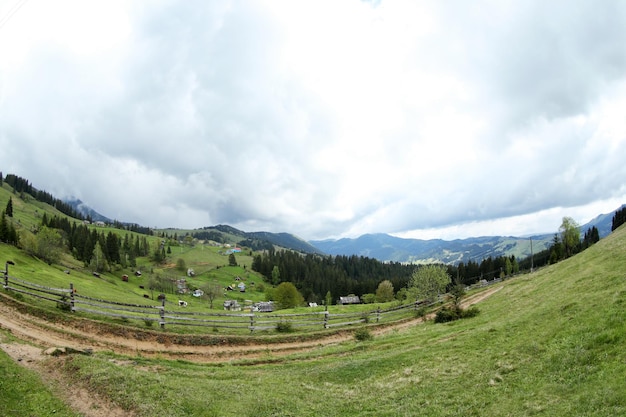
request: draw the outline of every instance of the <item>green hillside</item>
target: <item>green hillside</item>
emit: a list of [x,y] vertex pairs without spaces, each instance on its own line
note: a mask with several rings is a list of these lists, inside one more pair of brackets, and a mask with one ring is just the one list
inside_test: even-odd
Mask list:
[[[160,292],[146,290],[155,279],[185,279],[189,290],[188,294],[176,294],[171,297],[189,302],[189,311],[208,310],[209,302],[191,296],[192,290],[214,283],[224,288],[230,285],[236,286],[235,278],[239,277],[248,284],[247,292],[233,291],[225,295],[221,294],[213,301],[214,308],[220,308],[225,299],[235,299],[242,303],[252,301],[263,301],[265,297],[262,277],[251,270],[252,259],[251,251],[247,250],[235,254],[236,265],[230,265],[226,248],[195,240],[185,243],[156,236],[150,236],[106,226],[102,227],[91,225],[91,229],[103,234],[114,233],[121,239],[131,235],[135,238],[146,238],[152,253],[165,242],[163,250],[167,250],[165,261],[157,265],[149,257],[138,257],[136,267],[123,267],[117,264],[94,278],[92,269],[76,259],[68,253],[63,253],[59,262],[49,266],[45,263],[12,246],[0,243],[0,265],[10,260],[16,264],[10,268],[12,275],[36,284],[59,288],[69,288],[70,282],[83,295],[130,303],[145,302],[144,294],[153,298]],[[16,193],[5,182],[0,189],[0,210],[4,210],[10,198],[13,206],[13,218],[8,219],[19,233],[21,242],[33,236],[32,231],[40,226],[43,216],[64,218],[79,225],[84,223],[68,217],[49,205],[38,201],[28,194]],[[122,275],[130,276],[129,282],[122,282]],[[188,276],[188,269],[194,270],[193,276]],[[141,271],[141,277],[134,276],[137,270]]]
[[385,333],[365,342],[349,341],[321,344],[318,348],[285,356],[274,355],[271,350],[257,359],[233,360],[226,364],[198,364],[190,362],[148,359],[138,355],[128,358],[106,353],[50,358],[49,365],[65,370],[69,382],[79,384],[139,416],[423,416],[609,416],[626,415],[626,393],[623,382],[626,368],[626,229],[622,227],[584,252],[560,263],[502,283],[494,294],[479,304],[481,313],[476,317],[447,324],[427,323]]

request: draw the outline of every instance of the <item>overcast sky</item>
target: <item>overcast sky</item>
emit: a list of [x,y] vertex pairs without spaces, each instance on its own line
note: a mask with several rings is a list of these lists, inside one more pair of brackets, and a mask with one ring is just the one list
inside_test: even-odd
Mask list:
[[485,235],[520,235],[557,231],[563,216],[570,216],[581,224],[626,202],[626,1],[439,1],[322,1],[210,1],[204,0],[166,1],[0,0],[0,172],[17,174],[59,198],[75,196],[107,217],[153,227],[197,228],[225,223],[247,231],[289,232],[306,239],[349,237],[381,232],[406,237],[449,239]]

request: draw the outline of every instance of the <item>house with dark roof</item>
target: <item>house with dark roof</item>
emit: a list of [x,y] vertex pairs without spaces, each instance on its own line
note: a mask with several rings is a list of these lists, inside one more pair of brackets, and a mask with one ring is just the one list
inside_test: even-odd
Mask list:
[[340,297],[338,304],[342,305],[351,304],[360,304],[361,302],[360,298],[358,296],[354,295],[348,295],[350,296],[346,296]]

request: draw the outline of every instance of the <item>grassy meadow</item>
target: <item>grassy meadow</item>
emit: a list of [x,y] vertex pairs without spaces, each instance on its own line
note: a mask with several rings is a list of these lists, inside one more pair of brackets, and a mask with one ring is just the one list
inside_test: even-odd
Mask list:
[[[44,383],[36,372],[19,365],[3,351],[0,350],[0,404],[0,411],[3,416],[19,417],[42,416],[79,417],[79,414],[71,410],[64,402],[57,398],[51,389]],[[7,342],[13,340],[5,333],[0,331],[0,341]]]
[[479,305],[481,313],[476,317],[446,324],[426,323],[380,335],[365,343],[351,340],[284,357],[273,356],[269,349],[265,357],[218,364],[197,364],[188,362],[117,356],[111,353],[100,353],[89,356],[76,355],[49,359],[49,366],[61,368],[69,380],[82,385],[139,416],[430,416],[609,416],[626,415],[626,350],[626,229],[622,228],[581,254],[555,265],[503,282],[499,290]]
[[[380,334],[367,341],[351,339],[284,356],[274,355],[270,349],[257,359],[233,359],[225,363],[206,364],[143,357],[140,353],[129,357],[107,352],[46,358],[45,366],[63,373],[68,382],[82,387],[137,416],[488,416],[614,416],[626,414],[626,231],[624,227],[583,252],[555,265],[496,284],[496,292],[479,304],[480,315],[446,324],[425,323]],[[130,268],[115,270],[96,278],[80,263],[65,255],[59,265],[49,266],[11,246],[0,244],[0,266],[9,259],[16,263],[9,267],[12,276],[51,287],[68,288],[71,281],[81,294],[132,303],[144,303],[146,290],[140,289],[153,274],[187,279],[192,288],[214,280],[225,286],[235,283],[234,278],[240,276],[248,283],[261,283],[262,279],[251,271],[251,256],[245,251],[236,255],[238,266],[230,267],[220,248],[204,245],[171,247],[167,265],[156,268],[144,259],[137,260],[143,276],[135,277]],[[33,372],[19,366],[0,351],[0,415],[75,415],[54,396],[55,391]],[[41,213],[55,214],[51,207],[11,194],[6,184],[0,190],[0,208],[13,195],[15,222],[21,235],[40,222]],[[188,311],[208,311],[208,302],[188,295],[174,296],[189,302]],[[245,293],[226,295],[232,299],[262,301],[266,294],[250,287]],[[196,271],[196,277],[190,278],[174,267],[179,258]],[[36,302],[60,315],[53,302]],[[11,335],[0,328],[0,341],[11,341]],[[122,282],[121,274],[128,274],[131,282]],[[226,297],[214,301],[217,310]],[[161,238],[151,237],[151,244],[158,244]],[[199,331],[187,328],[166,331]]]

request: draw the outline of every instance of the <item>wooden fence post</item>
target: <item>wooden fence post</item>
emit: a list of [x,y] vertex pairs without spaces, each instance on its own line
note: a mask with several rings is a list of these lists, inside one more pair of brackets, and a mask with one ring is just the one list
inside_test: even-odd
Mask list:
[[377,311],[376,322],[378,323],[380,319],[381,312],[380,305],[377,309]]
[[11,265],[15,265],[15,263],[13,261],[9,260],[5,262],[4,279],[4,287],[5,289],[8,288],[9,283],[8,282],[9,275],[8,274],[8,266]]
[[250,328],[251,334],[254,330],[254,319],[255,317],[254,312],[251,312],[250,317]]
[[329,316],[329,312],[327,308],[324,313],[325,313],[324,318],[324,328],[327,329],[328,327]]
[[75,310],[75,303],[74,292],[74,288],[73,283],[70,283],[70,308],[71,312],[74,312]]
[[160,311],[160,323],[161,329],[164,329],[165,327],[165,297],[163,297],[162,300],[162,305]]

